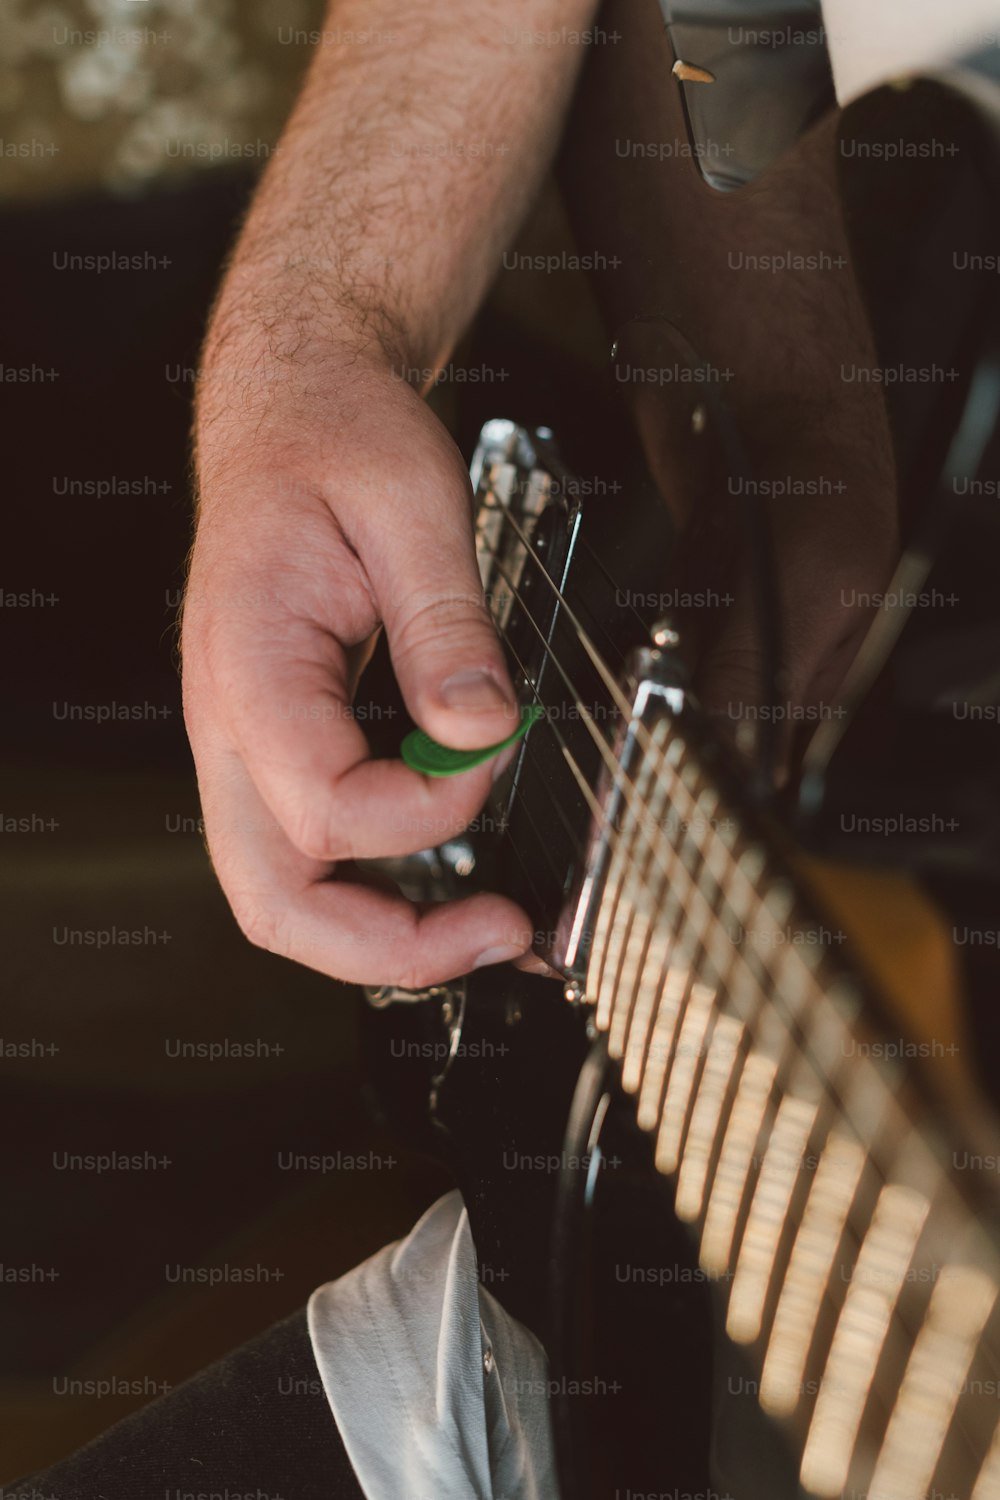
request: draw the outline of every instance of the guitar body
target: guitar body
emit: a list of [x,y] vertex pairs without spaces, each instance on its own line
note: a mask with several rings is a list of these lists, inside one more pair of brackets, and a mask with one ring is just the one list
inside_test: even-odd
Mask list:
[[[1000,893],[1000,614],[994,563],[1000,532],[996,255],[1000,226],[993,96],[985,75],[880,90],[842,113],[831,109],[821,69],[800,68],[785,115],[740,142],[740,111],[708,109],[673,70],[692,33],[643,0],[612,0],[602,20],[623,42],[591,51],[561,172],[580,244],[612,266],[597,289],[613,346],[607,386],[568,431],[488,423],[472,463],[482,579],[522,697],[545,708],[475,828],[439,849],[386,868],[415,899],[445,899],[475,888],[504,889],[533,916],[537,951],[559,979],[490,969],[425,994],[371,993],[365,1028],[369,1069],[384,1114],[453,1164],[469,1205],[484,1282],[547,1343],[564,1500],[658,1496],[999,1496],[1000,1236],[997,1221]],[[610,465],[595,436],[606,400],[628,409],[636,448]],[[711,121],[731,124],[731,171],[705,170]]]

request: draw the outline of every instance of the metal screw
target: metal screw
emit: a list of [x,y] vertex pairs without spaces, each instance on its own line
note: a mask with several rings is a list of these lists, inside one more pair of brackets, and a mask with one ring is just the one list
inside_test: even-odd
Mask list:
[[668,618],[661,618],[655,622],[651,629],[651,638],[656,647],[663,648],[677,648],[681,642],[679,634]]
[[692,431],[696,436],[700,436],[706,429],[708,421],[708,415],[707,410],[704,404],[700,404],[693,409],[691,420]]

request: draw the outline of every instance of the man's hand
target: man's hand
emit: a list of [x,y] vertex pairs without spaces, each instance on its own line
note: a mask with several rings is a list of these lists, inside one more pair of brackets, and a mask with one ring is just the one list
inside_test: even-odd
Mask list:
[[517,34],[586,23],[593,1],[522,0],[500,12],[493,3],[424,3],[420,13],[386,2],[332,6],[329,33],[382,39],[320,46],[298,110],[257,197],[212,321],[198,390],[197,453],[200,510],[183,623],[185,712],[199,777],[208,843],[223,888],[250,940],[344,980],[418,987],[527,952],[531,923],[513,902],[488,894],[423,910],[356,879],[350,861],[413,852],[456,834],[481,808],[494,768],[489,764],[449,780],[427,780],[397,761],[372,761],[350,699],[375,631],[384,624],[397,677],[413,719],[434,738],[463,749],[503,740],[515,725],[515,698],[482,594],[474,552],[469,477],[451,439],[417,394],[441,368],[490,281],[550,157],[581,49],[570,40],[542,46]]
[[211,501],[203,514],[185,611],[185,709],[201,782],[205,823],[216,872],[250,940],[348,980],[424,984],[526,951],[531,924],[511,902],[485,895],[420,915],[406,901],[354,883],[329,880],[337,864],[363,856],[403,854],[453,837],[478,811],[489,787],[492,765],[446,780],[425,779],[398,761],[372,761],[351,703],[361,651],[384,621],[399,682],[412,717],[443,742],[466,748],[495,743],[511,732],[517,710],[500,647],[483,600],[472,540],[469,478],[444,429],[407,385],[385,390],[370,376],[340,431],[345,461],[329,468],[257,452],[259,472],[244,463],[215,476]]

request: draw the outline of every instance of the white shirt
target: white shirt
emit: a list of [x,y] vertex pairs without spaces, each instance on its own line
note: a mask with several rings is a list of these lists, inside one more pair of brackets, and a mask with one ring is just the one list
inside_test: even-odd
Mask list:
[[471,1500],[550,1500],[558,1493],[549,1423],[547,1362],[542,1345],[479,1284],[467,1214],[457,1191],[434,1203],[405,1239],[387,1247],[342,1277],[319,1288],[308,1302],[309,1330],[321,1380],[366,1500]]
[[933,72],[944,63],[989,46],[1000,46],[1000,3],[996,0],[824,0],[822,9],[837,97],[842,105],[896,76],[925,70]]

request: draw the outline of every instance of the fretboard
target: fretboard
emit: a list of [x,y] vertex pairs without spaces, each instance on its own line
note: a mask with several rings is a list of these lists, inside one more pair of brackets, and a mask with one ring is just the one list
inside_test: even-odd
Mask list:
[[795,1443],[803,1489],[818,1496],[865,1495],[872,1500],[911,1500],[934,1494],[990,1500],[1000,1495],[998,1296],[1000,1265],[992,1239],[966,1198],[957,1161],[924,1096],[878,1028],[878,1001],[851,966],[847,935],[811,915],[806,897],[765,837],[750,832],[675,719],[667,713],[647,724],[630,765],[604,802],[609,859],[588,942],[587,993],[643,1127],[654,1137],[656,1167],[674,1180],[676,1213],[698,1234],[700,1264],[725,1296],[727,1334],[750,1351],[759,1376],[755,1395]]

